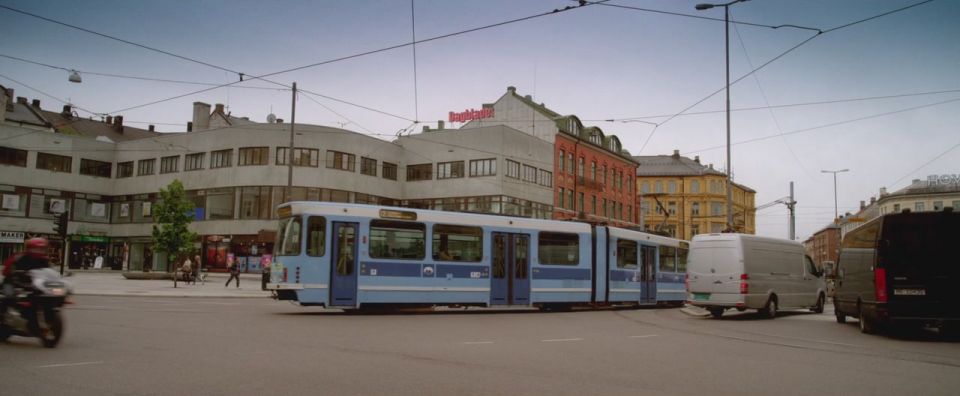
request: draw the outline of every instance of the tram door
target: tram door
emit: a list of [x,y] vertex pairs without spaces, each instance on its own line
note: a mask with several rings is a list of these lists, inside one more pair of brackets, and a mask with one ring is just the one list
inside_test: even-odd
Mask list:
[[656,251],[656,247],[652,246],[641,246],[641,256],[642,261],[641,270],[641,303],[647,303],[652,304],[656,303],[657,286],[656,277],[656,262],[657,256]]
[[358,227],[358,223],[333,222],[333,238],[331,257],[331,291],[330,302],[331,306],[355,306],[357,291],[357,268],[356,261],[357,253],[356,238]]
[[528,305],[530,301],[530,288],[529,235],[502,233],[493,233],[492,243],[491,298],[491,305]]

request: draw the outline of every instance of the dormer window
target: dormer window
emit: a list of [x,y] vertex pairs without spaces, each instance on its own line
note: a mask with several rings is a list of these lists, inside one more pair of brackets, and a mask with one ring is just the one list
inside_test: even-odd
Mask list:
[[602,146],[602,139],[603,141],[602,135],[598,132],[593,132],[590,137],[590,141],[595,144],[598,145]]
[[579,127],[577,122],[575,118],[572,117],[568,119],[568,129],[571,134],[575,135],[579,135]]

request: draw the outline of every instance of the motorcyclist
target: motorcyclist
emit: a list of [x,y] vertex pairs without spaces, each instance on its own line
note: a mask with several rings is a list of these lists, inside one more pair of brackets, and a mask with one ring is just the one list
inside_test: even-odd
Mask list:
[[2,272],[3,280],[0,284],[0,288],[2,288],[2,301],[0,301],[0,320],[4,319],[8,305],[12,304],[15,298],[15,288],[29,287],[33,281],[30,279],[29,270],[45,268],[49,267],[49,259],[47,253],[49,246],[49,242],[43,238],[31,238],[25,244],[25,252],[10,257],[4,262],[4,266]]

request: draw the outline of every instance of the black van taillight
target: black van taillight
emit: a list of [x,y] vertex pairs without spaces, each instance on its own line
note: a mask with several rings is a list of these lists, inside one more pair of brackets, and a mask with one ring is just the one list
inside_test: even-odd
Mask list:
[[886,303],[888,299],[885,268],[876,268],[874,272],[875,280],[874,278],[875,291],[877,302]]
[[748,274],[741,274],[740,279],[740,284],[739,286],[740,294],[748,294],[749,292],[749,286],[747,282],[749,278]]

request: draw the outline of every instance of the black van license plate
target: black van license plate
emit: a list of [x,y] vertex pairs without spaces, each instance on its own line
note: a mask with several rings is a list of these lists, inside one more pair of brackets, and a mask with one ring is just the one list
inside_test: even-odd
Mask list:
[[924,296],[925,294],[925,290],[923,289],[894,289],[894,295],[917,296]]

